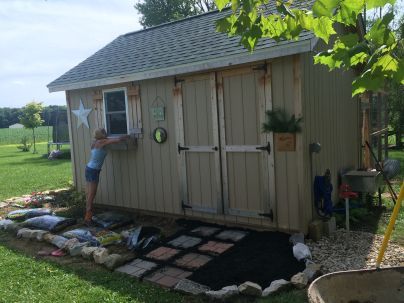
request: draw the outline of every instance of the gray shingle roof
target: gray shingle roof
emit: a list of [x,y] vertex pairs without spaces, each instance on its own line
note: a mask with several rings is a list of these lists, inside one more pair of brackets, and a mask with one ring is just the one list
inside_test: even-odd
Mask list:
[[102,85],[172,75],[249,62],[285,55],[307,51],[311,48],[310,42],[314,35],[308,32],[302,32],[299,41],[283,41],[278,43],[270,39],[262,39],[254,52],[250,54],[244,47],[239,45],[239,37],[228,37],[226,34],[215,32],[215,21],[231,13],[229,9],[221,12],[215,11],[139,31],[121,35],[103,48],[55,80],[48,85],[49,91],[55,91]]

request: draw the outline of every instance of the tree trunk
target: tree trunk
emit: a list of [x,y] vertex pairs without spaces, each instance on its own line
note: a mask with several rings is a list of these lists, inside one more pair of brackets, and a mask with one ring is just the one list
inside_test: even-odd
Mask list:
[[32,128],[33,134],[33,144],[34,148],[33,153],[37,153],[36,149],[36,145],[35,142],[36,144],[35,137],[35,128]]

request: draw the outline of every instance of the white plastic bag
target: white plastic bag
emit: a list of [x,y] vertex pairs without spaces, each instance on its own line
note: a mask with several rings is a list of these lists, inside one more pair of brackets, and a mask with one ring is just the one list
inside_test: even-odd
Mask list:
[[298,243],[293,246],[293,254],[294,256],[298,261],[312,258],[310,250],[308,246],[302,243]]

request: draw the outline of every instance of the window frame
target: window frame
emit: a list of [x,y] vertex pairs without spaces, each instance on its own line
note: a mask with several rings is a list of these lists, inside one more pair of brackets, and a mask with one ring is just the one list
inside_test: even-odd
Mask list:
[[[104,113],[104,123],[106,131],[107,131],[108,137],[115,137],[129,134],[130,130],[129,118],[128,111],[128,99],[127,88],[125,87],[118,87],[120,88],[115,88],[102,90],[103,101]],[[110,133],[108,129],[107,119],[107,115],[109,112],[107,114],[106,97],[106,93],[115,92],[119,92],[117,91],[122,91],[124,92],[125,100],[125,110],[126,122],[127,132],[123,134],[110,134]],[[123,111],[118,111],[120,112],[111,112],[114,113],[123,113]]]

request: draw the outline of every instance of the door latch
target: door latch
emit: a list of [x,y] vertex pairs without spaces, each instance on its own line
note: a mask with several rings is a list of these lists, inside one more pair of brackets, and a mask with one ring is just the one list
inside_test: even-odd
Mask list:
[[180,155],[181,151],[185,150],[189,150],[189,147],[181,146],[179,142],[178,145],[178,152]]
[[271,149],[270,142],[268,142],[266,146],[264,146],[256,147],[257,150],[264,150],[262,151],[266,150],[268,153],[269,154],[271,153]]

